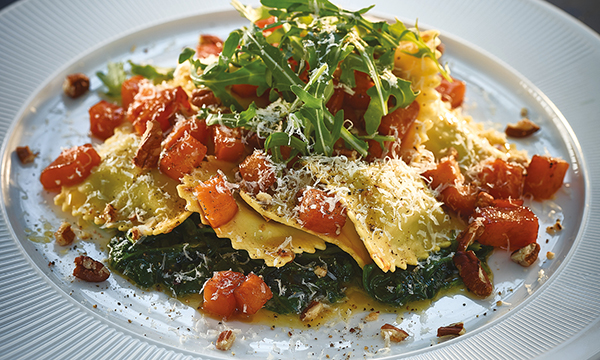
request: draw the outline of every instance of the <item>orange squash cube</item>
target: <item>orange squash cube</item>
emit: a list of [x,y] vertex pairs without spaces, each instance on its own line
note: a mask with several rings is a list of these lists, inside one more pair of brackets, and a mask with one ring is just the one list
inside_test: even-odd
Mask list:
[[159,167],[161,171],[173,179],[177,180],[181,179],[184,175],[191,173],[192,170],[200,165],[206,154],[207,148],[199,141],[188,133],[186,133],[169,148],[165,149],[165,150],[161,157]]
[[544,200],[549,199],[559,190],[563,183],[565,175],[568,169],[569,165],[565,160],[546,156],[534,155],[527,169],[527,174],[524,185],[524,193],[533,195],[536,200]]
[[215,273],[212,278],[205,283],[203,291],[203,309],[208,312],[222,317],[227,318],[235,313],[237,306],[236,298],[234,295],[234,291],[245,279],[244,274],[232,271],[221,271]]
[[272,298],[273,296],[272,292],[268,286],[261,277],[251,273],[246,277],[245,281],[234,290],[234,294],[237,304],[238,311],[250,315],[254,314],[264,306],[268,300]]
[[229,188],[221,175],[217,175],[206,181],[199,184],[195,189],[197,197],[205,217],[213,228],[217,228],[229,222],[236,214],[238,210],[238,206]]
[[511,205],[504,207],[496,207],[492,206],[477,209],[473,215],[476,220],[482,222],[485,229],[482,235],[479,237],[478,242],[484,245],[488,245],[505,249],[512,251],[519,249],[537,240],[539,225],[538,220],[534,213],[527,207],[515,205]]

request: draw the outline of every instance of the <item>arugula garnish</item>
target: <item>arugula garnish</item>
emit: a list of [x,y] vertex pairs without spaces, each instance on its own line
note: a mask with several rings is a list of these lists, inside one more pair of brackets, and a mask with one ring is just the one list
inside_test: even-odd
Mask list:
[[[341,138],[349,149],[355,149],[362,157],[368,154],[367,139],[375,139],[381,143],[390,139],[376,134],[382,117],[400,107],[406,107],[418,96],[411,88],[410,82],[397,77],[392,73],[396,48],[400,41],[412,41],[419,51],[413,55],[430,57],[437,62],[434,54],[416,32],[408,29],[399,20],[392,24],[368,21],[362,16],[373,6],[354,12],[342,9],[327,0],[261,0],[262,6],[257,9],[242,5],[238,0],[233,0],[233,6],[245,17],[254,22],[274,15],[277,21],[266,28],[272,31],[266,33],[254,24],[231,33],[225,42],[223,51],[215,63],[207,65],[195,58],[193,49],[185,49],[180,56],[179,62],[189,61],[191,65],[191,78],[196,85],[210,88],[224,105],[231,108],[232,114],[210,114],[207,124],[221,123],[231,127],[242,127],[256,132],[265,138],[266,150],[272,150],[275,161],[280,161],[279,146],[290,146],[294,153],[332,155],[335,143]],[[344,113],[331,114],[326,106],[334,91],[334,73],[339,68],[342,73],[336,81],[351,88],[355,86],[354,71],[367,73],[375,84],[367,93],[371,99],[364,117],[367,135],[357,135],[344,126]],[[244,109],[230,87],[239,84],[255,85],[259,96],[269,90],[271,100],[277,100],[265,109],[259,109],[255,103]],[[309,74],[307,84],[300,77]]]
[[107,65],[107,73],[105,74],[99,71],[96,74],[108,90],[104,94],[107,96],[116,100],[120,100],[121,96],[121,87],[122,83],[126,80],[127,75],[123,67],[123,63],[119,62],[118,63],[110,62]]
[[173,75],[175,68],[170,68],[148,65],[142,65],[136,64],[131,61],[128,61],[131,67],[131,71],[132,75],[140,75],[150,80],[155,84],[157,84],[173,79]]
[[127,79],[128,74],[135,75],[140,75],[152,81],[156,84],[173,79],[174,68],[168,68],[149,65],[141,65],[128,61],[131,70],[126,71],[122,62],[109,62],[107,65],[107,74],[99,71],[96,74],[107,89],[104,95],[117,101],[121,101],[121,89],[123,82]]

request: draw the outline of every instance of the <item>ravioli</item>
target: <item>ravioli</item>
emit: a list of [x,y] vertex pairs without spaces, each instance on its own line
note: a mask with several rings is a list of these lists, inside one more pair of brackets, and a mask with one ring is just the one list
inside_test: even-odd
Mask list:
[[443,102],[440,100],[436,103],[439,107],[438,114],[438,119],[434,124],[427,132],[428,140],[424,144],[427,149],[433,152],[437,159],[444,156],[447,149],[451,147],[457,150],[460,164],[465,168],[469,168],[482,161],[490,157],[504,159],[506,160],[509,156],[508,151],[502,151],[493,145],[502,145],[503,148],[506,141],[503,135],[496,132],[488,131],[484,132],[477,124],[472,123],[468,117],[460,116],[446,108]]
[[[232,220],[222,226],[214,228],[218,237],[231,239],[232,247],[237,250],[246,250],[252,259],[263,259],[268,266],[280,267],[293,260],[296,254],[304,252],[314,253],[317,249],[324,250],[327,243],[318,237],[286,225],[266,219],[250,207],[243,201],[236,199],[238,211]],[[187,203],[187,209],[202,214],[201,208],[197,200],[194,190],[198,183],[207,180],[221,170],[229,179],[233,178],[234,164],[216,160],[213,156],[208,156],[201,166],[182,179],[182,184],[178,186],[178,193]],[[208,224],[202,215],[202,223]]]
[[243,190],[240,194],[243,200],[261,215],[264,217],[311,234],[329,243],[336,245],[353,257],[361,268],[365,265],[371,262],[370,256],[359,236],[353,224],[348,221],[337,236],[326,235],[317,233],[304,228],[293,218],[278,215],[275,208],[259,201]]
[[408,265],[417,265],[418,261],[427,258],[432,251],[439,251],[441,247],[449,247],[452,231],[458,227],[441,208],[442,204],[438,202],[414,169],[398,159],[389,159],[368,164],[360,161],[350,161],[342,157],[333,158],[315,157],[307,161],[308,168],[332,190],[336,192],[345,204],[349,219],[354,223],[356,230],[375,263],[384,271],[394,271],[398,268],[406,269]]
[[[132,161],[138,147],[140,137],[130,132],[130,127],[126,126],[116,130],[114,135],[96,149],[102,160],[101,164],[95,168],[86,180],[75,186],[64,187],[54,200],[66,212],[107,228],[116,228],[122,231],[138,230],[144,235],[155,235],[169,232],[186,219],[192,213],[185,209],[186,202],[177,195],[177,183],[156,169],[143,170],[135,166]],[[109,205],[113,207],[109,214],[105,211]]]

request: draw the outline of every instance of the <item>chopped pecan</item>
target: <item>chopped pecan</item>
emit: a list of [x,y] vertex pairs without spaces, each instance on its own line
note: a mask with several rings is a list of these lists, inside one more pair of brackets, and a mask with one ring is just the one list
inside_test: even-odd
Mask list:
[[230,349],[232,346],[234,342],[236,337],[234,333],[230,330],[225,330],[220,333],[217,340],[215,345],[218,350],[226,351]]
[[461,321],[457,323],[451,325],[438,328],[437,332],[437,336],[439,337],[448,336],[458,336],[462,335],[466,333],[466,330],[464,329],[464,325]]
[[151,120],[146,123],[146,128],[133,161],[134,165],[143,169],[148,169],[156,167],[160,157],[161,149],[161,145],[163,134],[159,123],[155,120]]
[[467,288],[476,295],[483,298],[489,296],[493,290],[493,286],[487,275],[481,266],[481,264],[474,252],[469,250],[470,251],[457,251],[452,259],[459,272],[459,274]]
[[326,276],[328,271],[327,268],[320,266],[316,266],[313,271],[315,275],[319,278],[322,278]]
[[211,90],[203,88],[205,89],[194,89],[192,93],[190,102],[194,105],[200,108],[212,105],[220,105],[220,101],[214,94]]
[[549,226],[546,228],[546,232],[550,234],[554,234],[557,232],[562,230],[563,228],[560,219],[557,219],[555,223],[551,226]]
[[89,89],[90,83],[89,78],[84,74],[78,73],[68,75],[63,83],[63,90],[66,95],[72,98],[76,98],[86,93]]
[[505,130],[506,135],[512,137],[521,138],[529,136],[538,131],[540,128],[539,126],[527,118],[523,118],[516,124],[508,124]]
[[393,342],[400,342],[407,338],[409,335],[407,332],[394,326],[390,324],[384,324],[381,328],[380,332],[381,336],[385,339],[388,339]]
[[260,192],[256,195],[256,199],[261,202],[268,205],[270,204],[273,198],[272,197],[270,194],[264,192]]
[[531,243],[515,251],[511,255],[511,260],[525,267],[527,267],[531,265],[537,260],[540,249],[540,245],[537,243]]
[[378,320],[379,316],[379,311],[371,311],[366,317],[365,315],[364,321],[369,322],[375,321]]
[[73,272],[74,276],[82,280],[89,282],[101,282],[106,280],[110,275],[110,273],[106,267],[102,263],[95,260],[87,256],[83,255],[75,258],[75,262],[76,266]]
[[300,317],[301,321],[306,322],[307,322],[311,321],[315,319],[320,315],[324,313],[326,309],[324,304],[318,301],[313,301],[304,309],[300,315]]
[[107,204],[103,212],[99,217],[103,219],[106,223],[110,223],[115,221],[117,217],[116,214],[116,210],[112,204]]
[[282,248],[278,248],[276,254],[277,254],[277,258],[286,263],[294,259],[295,257],[295,253],[290,249]]
[[33,153],[29,147],[30,146],[19,146],[16,148],[16,152],[19,159],[22,164],[26,164],[30,163],[34,161],[37,155],[37,154]]
[[546,254],[547,259],[552,260],[555,258],[555,253],[550,251],[549,250]]
[[137,227],[133,227],[129,232],[129,234],[132,240],[136,241],[140,239],[142,237],[142,233],[141,232]]
[[70,224],[66,222],[63,222],[59,228],[54,234],[55,239],[57,244],[61,246],[67,246],[73,243],[73,242],[75,238],[75,234],[72,229]]

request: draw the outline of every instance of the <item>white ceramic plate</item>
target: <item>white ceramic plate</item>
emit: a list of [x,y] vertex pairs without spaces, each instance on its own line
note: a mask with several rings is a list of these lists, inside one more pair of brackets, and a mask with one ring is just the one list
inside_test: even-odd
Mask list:
[[[76,101],[65,99],[59,90],[65,74],[80,71],[90,74],[105,68],[106,61],[151,59],[158,64],[173,65],[182,46],[194,45],[200,32],[224,36],[232,29],[245,23],[228,5],[212,2],[180,1],[163,8],[160,2],[132,1],[107,4],[54,3],[33,1],[15,4],[0,14],[0,132],[4,140],[2,158],[2,192],[4,217],[0,221],[0,357],[9,358],[127,358],[232,357],[212,349],[211,343],[222,328],[241,329],[233,350],[235,357],[263,358],[269,354],[274,358],[325,358],[405,356],[419,358],[502,358],[563,357],[588,358],[599,354],[600,345],[590,340],[600,336],[599,269],[598,223],[600,211],[597,207],[598,161],[600,127],[591,120],[600,113],[599,84],[600,41],[597,36],[542,2],[512,1],[465,2],[443,1],[418,5],[408,1],[379,2],[373,14],[388,17],[395,14],[410,22],[419,17],[420,26],[441,29],[447,46],[446,58],[456,76],[468,81],[468,111],[477,119],[499,123],[516,122],[521,108],[526,106],[544,131],[533,140],[517,143],[532,153],[548,153],[571,160],[567,187],[555,200],[562,210],[553,213],[549,203],[535,210],[541,217],[541,258],[534,269],[524,270],[506,260],[506,254],[495,254],[491,260],[498,295],[484,301],[474,301],[460,294],[440,299],[428,310],[389,315],[374,323],[362,324],[360,312],[349,324],[338,322],[316,330],[293,330],[290,337],[287,328],[232,323],[221,324],[201,316],[194,309],[157,293],[140,291],[115,275],[99,287],[72,280],[72,259],[83,251],[102,259],[105,247],[80,241],[76,248],[66,251],[33,240],[56,228],[65,215],[53,206],[51,196],[43,191],[37,179],[41,170],[62,148],[89,141],[87,109],[99,99],[92,93]],[[410,341],[385,350],[376,330],[385,322],[397,322],[412,334]],[[435,337],[436,327],[464,320],[469,334],[441,344]],[[21,166],[12,152],[17,145],[28,145],[41,154],[33,166]],[[542,230],[559,216],[567,228],[558,236],[549,236]],[[345,7],[358,8],[369,4],[353,1],[342,3]],[[556,259],[547,261],[545,251],[554,251]],[[91,88],[99,89],[99,81],[94,77]],[[450,33],[467,40],[461,42]]]

